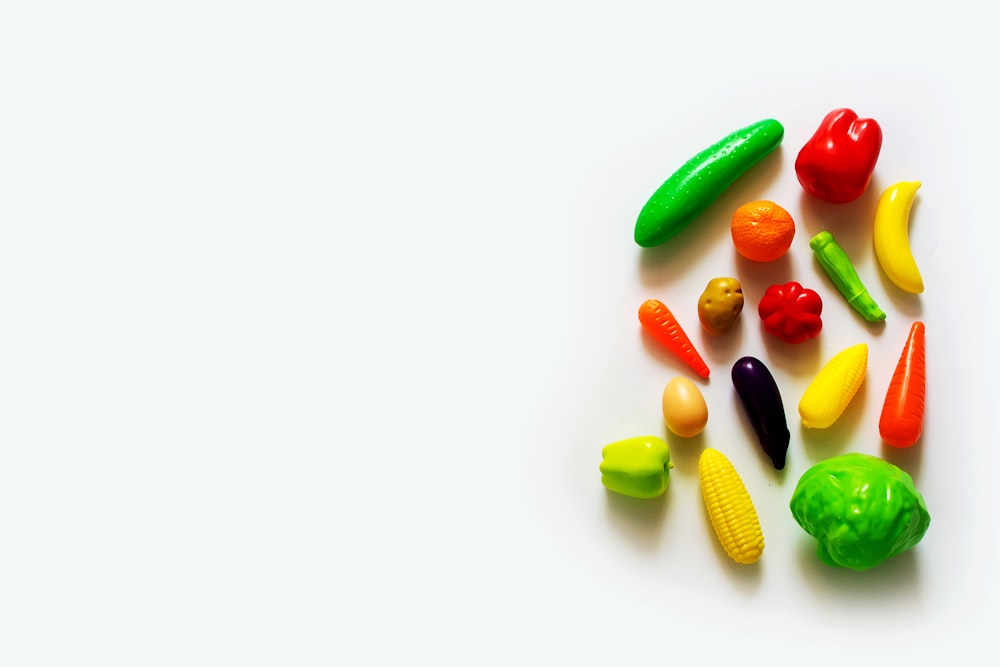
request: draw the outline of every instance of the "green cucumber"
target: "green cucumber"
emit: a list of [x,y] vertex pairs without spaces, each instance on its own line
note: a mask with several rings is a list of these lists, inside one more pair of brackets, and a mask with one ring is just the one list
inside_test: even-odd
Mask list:
[[666,242],[685,228],[729,187],[739,177],[779,145],[784,135],[784,127],[776,120],[766,119],[733,132],[689,160],[658,188],[641,210],[635,226],[634,239],[639,246],[652,247]]

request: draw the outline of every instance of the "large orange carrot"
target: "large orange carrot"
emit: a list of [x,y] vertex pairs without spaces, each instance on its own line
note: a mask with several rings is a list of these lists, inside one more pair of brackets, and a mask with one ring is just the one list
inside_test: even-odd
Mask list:
[[925,324],[917,320],[912,325],[907,339],[891,380],[883,406],[879,424],[880,435],[887,445],[902,448],[912,446],[921,435],[925,408],[926,376],[925,347]]
[[647,300],[640,307],[638,313],[640,323],[650,335],[685,362],[699,375],[703,378],[708,378],[710,371],[708,366],[694,347],[686,334],[670,310],[661,302],[657,300]]

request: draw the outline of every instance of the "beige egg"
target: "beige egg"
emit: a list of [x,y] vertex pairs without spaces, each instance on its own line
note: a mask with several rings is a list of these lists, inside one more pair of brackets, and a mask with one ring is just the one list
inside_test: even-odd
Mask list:
[[708,410],[706,402],[699,388],[690,380],[680,375],[670,380],[663,391],[662,400],[662,406],[664,419],[669,430],[680,437],[690,438],[700,434],[706,426],[708,417]]

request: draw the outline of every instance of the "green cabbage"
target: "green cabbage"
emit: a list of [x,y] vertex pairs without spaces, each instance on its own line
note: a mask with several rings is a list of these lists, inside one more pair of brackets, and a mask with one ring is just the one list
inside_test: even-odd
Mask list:
[[817,554],[825,564],[867,570],[915,546],[922,538],[929,527],[930,517],[921,494],[917,491],[909,474],[894,465],[874,456],[857,453],[851,453],[831,458],[814,465],[802,475],[791,498],[790,508],[794,518],[804,530],[818,541]]

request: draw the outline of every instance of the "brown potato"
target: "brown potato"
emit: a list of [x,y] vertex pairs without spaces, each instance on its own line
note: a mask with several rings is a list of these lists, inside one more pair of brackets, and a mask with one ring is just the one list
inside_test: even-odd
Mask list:
[[744,304],[744,298],[741,284],[738,279],[730,277],[721,277],[710,280],[698,301],[698,312],[701,323],[707,332],[713,335],[720,335],[728,332],[734,327]]

